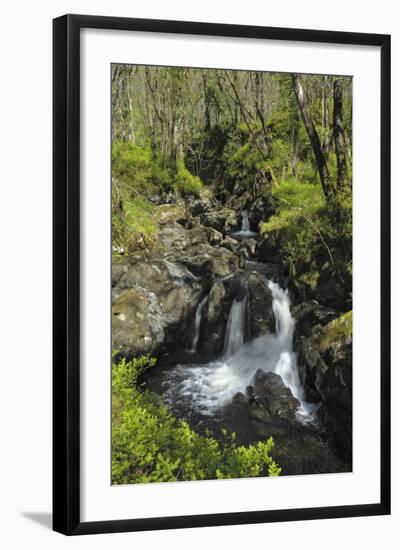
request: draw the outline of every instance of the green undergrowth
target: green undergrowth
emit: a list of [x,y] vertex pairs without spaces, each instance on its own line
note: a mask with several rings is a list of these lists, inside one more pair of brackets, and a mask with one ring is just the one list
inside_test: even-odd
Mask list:
[[200,435],[190,428],[187,422],[175,418],[156,395],[146,390],[138,382],[138,378],[145,370],[155,365],[155,359],[145,356],[128,362],[123,359],[112,366],[112,484],[121,484],[192,480],[238,478],[262,476],[278,476],[282,471],[270,454],[274,444],[273,439],[247,446],[237,444],[235,434],[222,431],[221,442],[208,434]]
[[[302,183],[294,179],[289,179],[274,187],[272,191],[276,205],[275,213],[267,222],[260,224],[260,234],[278,250],[284,266],[294,284],[303,289],[305,293],[311,296],[321,282],[334,281],[343,288],[344,293],[351,293],[352,253],[352,203],[351,188],[346,193],[338,194],[329,204],[325,201],[320,184]],[[334,302],[340,301],[340,297],[335,297]]]
[[277,204],[276,213],[272,216],[268,222],[262,224],[260,229],[263,236],[267,235],[269,232],[287,227],[293,229],[305,219],[314,217],[325,207],[325,202],[321,186],[317,184],[300,183],[293,179],[289,179],[281,183],[273,188],[272,193],[276,200]]
[[200,195],[203,187],[201,180],[187,169],[183,160],[167,163],[153,154],[149,146],[139,146],[130,142],[114,141],[112,149],[112,234],[113,246],[117,249],[128,253],[140,248],[151,247],[155,240],[158,228],[154,199],[166,193],[174,193],[183,198]]
[[201,181],[199,177],[192,175],[185,166],[184,161],[180,160],[176,164],[176,182],[174,187],[176,191],[180,193],[184,196],[188,195],[198,197],[200,194],[203,186]]

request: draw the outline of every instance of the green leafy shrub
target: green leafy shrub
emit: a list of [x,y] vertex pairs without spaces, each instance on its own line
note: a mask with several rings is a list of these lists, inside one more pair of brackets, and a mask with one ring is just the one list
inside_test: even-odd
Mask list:
[[186,422],[176,419],[163,404],[160,398],[138,385],[138,378],[147,368],[151,368],[156,362],[147,356],[127,362],[124,359],[113,365],[112,376],[112,484],[119,484],[190,480],[237,478],[260,476],[278,476],[282,471],[270,455],[274,444],[272,439],[249,446],[238,445],[234,433],[229,435],[225,430],[223,441],[218,441],[209,435],[200,435],[193,431]]

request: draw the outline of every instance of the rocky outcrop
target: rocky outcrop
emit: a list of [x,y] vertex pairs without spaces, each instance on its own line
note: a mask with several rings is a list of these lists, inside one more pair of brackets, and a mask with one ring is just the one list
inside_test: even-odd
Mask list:
[[220,232],[225,234],[230,233],[236,229],[238,225],[238,221],[236,212],[234,210],[224,207],[218,209],[216,208],[206,212],[201,215],[200,218],[201,224],[205,226],[210,227]]
[[255,239],[251,238],[245,240],[240,243],[238,247],[238,251],[247,259],[251,259],[255,258],[256,254],[257,241]]
[[234,300],[241,301],[247,296],[244,340],[248,341],[263,334],[275,332],[275,321],[272,304],[272,295],[265,278],[259,273],[255,271],[251,272],[236,270],[232,275],[215,281],[211,287],[207,302],[204,306],[200,328],[199,351],[206,356],[220,356],[223,351],[227,324],[231,308]]
[[118,282],[114,290],[113,317],[112,329],[113,339],[113,349],[121,351],[127,356],[139,355],[145,353],[157,354],[178,339],[184,345],[190,341],[191,319],[195,311],[202,292],[202,286],[198,278],[182,265],[165,260],[154,260],[150,261],[138,261],[132,264]]
[[[161,205],[159,215],[162,220],[155,245],[151,252],[145,251],[135,256],[121,257],[113,262],[112,274],[113,288],[113,348],[127,356],[132,356],[147,353],[157,355],[175,346],[178,340],[182,348],[190,347],[193,336],[195,313],[199,302],[210,290],[215,282],[240,272],[244,265],[244,260],[241,256],[220,245],[223,239],[223,234],[213,228],[194,223],[190,230],[173,220],[182,212],[174,205]],[[219,330],[224,330],[233,293],[229,292],[228,299],[217,305],[220,309],[219,328],[216,327],[217,321],[211,316],[211,325],[215,324],[218,344],[224,339]],[[227,282],[225,286],[230,289],[231,284]]]
[[247,280],[248,300],[248,321],[249,325],[248,336],[252,338],[268,333],[274,333],[275,329],[275,320],[272,303],[272,293],[268,286],[266,279],[259,273],[255,271],[249,273]]
[[259,196],[253,201],[248,201],[246,207],[248,211],[249,216],[249,220],[252,226],[253,227],[257,228],[260,223],[268,221],[268,220],[274,211],[274,206],[272,200],[271,194],[264,196]]
[[309,300],[295,307],[293,311],[293,315],[296,320],[296,328],[295,339],[304,336],[309,337],[317,325],[325,325],[339,315],[336,310],[321,305],[315,300]]
[[112,306],[112,331],[113,349],[125,356],[138,356],[144,354],[152,354],[160,349],[164,341],[164,331],[163,314],[159,303],[155,295],[143,288],[137,287],[135,288],[127,288],[119,292]]
[[237,240],[231,237],[227,236],[221,241],[220,246],[221,246],[233,252],[236,252],[238,249],[239,244]]
[[213,204],[210,198],[205,197],[205,198],[196,199],[191,202],[190,207],[193,216],[198,216],[207,212],[212,208]]
[[331,432],[337,447],[347,460],[351,460],[352,439],[352,312],[348,312],[322,327],[318,325],[311,333],[310,337],[300,337],[296,343],[300,376],[306,392],[306,398],[310,401],[321,402],[318,414],[323,424],[328,427]]

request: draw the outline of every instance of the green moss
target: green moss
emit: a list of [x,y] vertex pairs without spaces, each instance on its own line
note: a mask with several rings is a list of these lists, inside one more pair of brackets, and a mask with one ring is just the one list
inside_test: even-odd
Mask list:
[[352,311],[350,311],[337,318],[330,322],[324,329],[323,334],[320,339],[319,346],[322,352],[326,351],[330,346],[331,344],[348,336],[352,334]]
[[199,177],[192,175],[186,167],[183,161],[179,160],[176,165],[177,172],[176,177],[175,189],[183,195],[191,195],[199,197],[202,189],[202,183]]

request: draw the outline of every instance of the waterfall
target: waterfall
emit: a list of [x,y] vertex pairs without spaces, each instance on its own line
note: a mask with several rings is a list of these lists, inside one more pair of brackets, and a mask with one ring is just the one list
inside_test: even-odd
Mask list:
[[229,358],[237,352],[243,344],[244,336],[247,295],[240,301],[234,300],[230,312],[225,335],[224,348],[224,357]]
[[[245,324],[247,304],[247,294],[241,300],[235,299],[232,304],[226,328],[223,357],[219,360],[193,365],[179,365],[174,369],[169,370],[166,397],[167,401],[181,402],[184,396],[190,396],[190,406],[205,415],[212,415],[220,408],[229,403],[237,391],[244,392],[246,387],[252,383],[254,375],[258,369],[278,374],[300,403],[299,416],[308,422],[312,419],[312,414],[318,406],[309,404],[304,401],[304,393],[298,370],[296,354],[293,349],[293,339],[295,323],[290,310],[290,299],[287,292],[276,283],[268,280],[268,285],[272,295],[272,306],[275,318],[275,333],[261,335],[248,342],[244,343]],[[196,351],[202,311],[207,297],[198,306],[196,314],[193,350]]]
[[194,335],[193,338],[191,352],[193,353],[197,352],[198,341],[199,341],[200,328],[202,313],[204,307],[207,301],[208,297],[209,296],[205,296],[200,302],[196,310],[195,319]]
[[290,311],[290,300],[287,291],[285,291],[276,283],[269,281],[268,285],[272,293],[276,335],[280,346],[280,353],[279,358],[273,370],[276,374],[280,375],[283,381],[291,390],[294,396],[301,402],[304,400],[304,392],[300,380],[297,364],[297,357],[293,350],[293,336],[295,323]]
[[241,213],[241,218],[242,220],[241,227],[240,231],[236,231],[233,235],[237,235],[238,237],[245,238],[250,238],[256,235],[257,234],[250,230],[250,224],[248,214],[246,210],[242,210]]
[[241,232],[244,233],[249,233],[250,231],[250,225],[247,211],[245,210],[244,210],[241,212],[242,222]]

